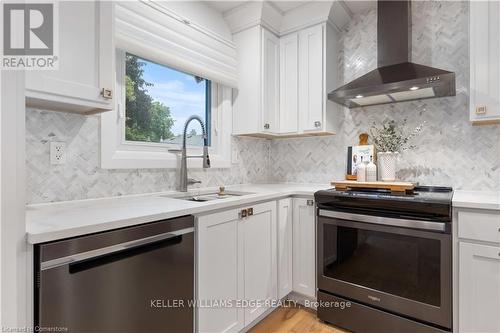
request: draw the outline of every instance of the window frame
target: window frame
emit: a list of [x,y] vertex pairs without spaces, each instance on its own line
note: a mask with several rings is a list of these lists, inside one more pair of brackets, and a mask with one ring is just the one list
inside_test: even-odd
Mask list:
[[[121,100],[120,109],[123,109],[123,117],[120,118],[120,134],[121,138],[119,138],[124,146],[131,146],[132,148],[137,145],[142,147],[147,146],[162,149],[174,149],[180,146],[175,144],[155,142],[126,140],[126,96],[124,95],[126,70],[125,69],[126,51],[117,49],[116,51],[117,71],[116,79],[117,81],[117,86],[121,89],[117,91],[117,95]],[[211,105],[212,97],[212,85],[210,80],[206,80],[207,84],[205,90],[206,97],[205,106],[205,120],[208,124],[207,128],[211,131],[208,133],[209,145],[210,146],[212,134],[211,114],[213,110]],[[169,66],[158,64],[158,65],[167,67],[170,69],[185,73]],[[200,148],[200,146],[187,146],[188,149],[193,149]],[[132,54],[139,57],[144,60],[152,62],[152,61],[134,54]]]
[[[107,169],[156,168],[178,168],[178,154],[168,152],[169,149],[181,149],[180,145],[151,142],[131,141],[125,140],[125,56],[127,49],[116,49],[116,57],[115,108],[111,111],[101,114],[101,167]],[[211,132],[209,136],[211,140],[209,150],[212,168],[226,168],[230,167],[232,115],[232,89],[215,83],[211,82],[211,93],[207,101],[211,106],[209,119]],[[202,163],[201,159],[188,159],[188,168],[202,168]],[[202,154],[202,147],[188,146],[187,150],[190,155]],[[132,51],[131,53],[145,59],[148,57]],[[163,65],[176,69],[170,63]],[[155,60],[154,62],[162,64]]]

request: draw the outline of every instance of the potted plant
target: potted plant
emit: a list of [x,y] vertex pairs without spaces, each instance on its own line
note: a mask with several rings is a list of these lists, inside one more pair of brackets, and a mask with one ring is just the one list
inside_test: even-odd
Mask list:
[[379,173],[382,181],[394,181],[396,178],[396,162],[400,153],[406,150],[414,149],[416,146],[408,144],[413,138],[420,134],[425,123],[425,121],[411,131],[408,131],[406,127],[406,119],[404,119],[402,123],[398,124],[393,120],[385,120],[379,127],[375,122],[370,130],[370,134],[374,145],[378,152],[377,154]]

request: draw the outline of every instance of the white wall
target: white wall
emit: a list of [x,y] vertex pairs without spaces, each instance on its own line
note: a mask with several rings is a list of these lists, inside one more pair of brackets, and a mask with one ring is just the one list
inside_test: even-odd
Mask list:
[[1,94],[0,119],[0,181],[1,185],[0,198],[0,292],[1,296],[0,315],[2,327],[23,327],[28,324],[27,319],[28,307],[27,298],[28,286],[26,254],[27,248],[25,237],[25,217],[24,213],[25,205],[25,124],[24,120],[25,116],[24,83],[24,71],[2,71],[0,90]]

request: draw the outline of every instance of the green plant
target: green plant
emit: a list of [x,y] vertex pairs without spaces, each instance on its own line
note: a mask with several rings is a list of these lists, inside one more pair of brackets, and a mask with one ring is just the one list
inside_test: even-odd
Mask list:
[[145,62],[136,56],[127,53],[126,58],[126,75],[125,79],[126,87],[126,121],[125,136],[126,140],[133,141],[161,142],[161,140],[174,137],[172,130],[175,121],[171,114],[170,108],[159,101],[157,101],[148,93],[148,88],[154,86],[153,83],[147,82],[144,76],[144,70]]
[[419,135],[423,128],[425,121],[411,131],[408,131],[406,127],[407,120],[405,118],[402,123],[398,124],[393,120],[385,120],[379,127],[375,122],[370,129],[370,134],[373,143],[379,152],[400,152],[417,147],[408,143],[415,137]]

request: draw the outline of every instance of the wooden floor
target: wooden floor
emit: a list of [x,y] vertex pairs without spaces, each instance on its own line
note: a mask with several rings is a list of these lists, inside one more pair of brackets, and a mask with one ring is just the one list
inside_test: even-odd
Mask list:
[[324,323],[317,319],[315,312],[303,307],[291,306],[289,307],[282,307],[275,310],[262,321],[249,331],[249,333],[282,333],[286,332],[295,333],[347,333],[347,332]]

